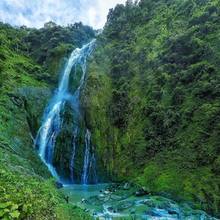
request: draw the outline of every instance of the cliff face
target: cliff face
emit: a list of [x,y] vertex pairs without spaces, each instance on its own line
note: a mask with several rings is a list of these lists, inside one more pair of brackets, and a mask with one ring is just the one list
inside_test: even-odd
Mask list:
[[99,170],[103,170],[100,175],[107,173],[106,179],[119,180],[132,179],[146,186],[151,192],[163,193],[182,200],[194,201],[197,207],[216,215],[220,215],[220,193],[219,188],[220,180],[219,171],[220,159],[219,154],[220,102],[220,47],[219,33],[220,27],[220,9],[219,1],[212,0],[196,1],[159,0],[155,1],[143,0],[133,5],[129,0],[125,6],[119,5],[109,13],[107,23],[102,34],[98,37],[97,48],[89,68],[88,80],[82,96],[82,100],[87,122],[92,132],[92,140],[97,150]]
[[[91,28],[86,27],[81,24],[67,28],[56,26],[43,28],[39,30],[23,28],[13,28],[8,25],[0,23],[0,196],[0,218],[11,219],[24,219],[28,218],[35,219],[69,219],[71,215],[76,218],[83,218],[84,214],[66,204],[63,198],[56,190],[54,182],[50,180],[51,176],[45,165],[41,162],[34,146],[34,140],[41,123],[43,113],[48,101],[52,95],[52,91],[55,87],[59,71],[63,63],[63,58],[68,55],[71,48],[78,47],[85,41],[93,37],[94,33]],[[70,45],[67,41],[72,33],[76,40]],[[84,28],[92,32],[83,32]],[[81,37],[82,41],[75,36]]]

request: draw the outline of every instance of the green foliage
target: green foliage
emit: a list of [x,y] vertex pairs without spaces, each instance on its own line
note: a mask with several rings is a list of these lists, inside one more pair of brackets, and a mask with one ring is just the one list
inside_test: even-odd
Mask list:
[[[97,48],[90,66],[90,74],[98,78],[95,82],[93,77],[89,77],[86,88],[85,103],[90,103],[85,106],[86,115],[92,129],[93,141],[102,160],[100,167],[104,167],[108,172],[112,180],[129,179],[134,178],[157,193],[167,193],[176,198],[192,201],[200,207],[217,216],[220,216],[220,193],[219,189],[220,177],[216,167],[219,161],[219,156],[220,97],[219,88],[220,82],[219,41],[220,31],[220,9],[219,1],[163,0],[152,1],[148,0],[143,0],[138,3],[127,2],[125,6],[119,5],[109,13],[107,23],[101,36],[99,36]],[[106,81],[102,82],[103,77]]]
[[32,57],[40,64],[47,68],[52,74],[56,73],[59,69],[59,64],[61,59],[66,56],[72,51],[74,47],[80,47],[84,44],[88,42],[90,39],[95,37],[95,32],[89,26],[85,26],[81,23],[76,23],[72,25],[65,27],[59,26],[52,22],[49,22],[45,24],[44,28],[38,29],[29,29],[25,28],[27,34],[23,38],[23,44],[27,45],[26,54]]
[[[26,176],[13,173],[8,170],[1,167],[0,174],[1,172],[1,198],[0,200],[2,217],[5,217],[5,219],[24,219],[30,217],[33,219],[53,219],[54,212],[53,207],[60,201],[55,197],[59,198],[54,188],[51,183],[47,183],[34,178],[28,175]],[[17,217],[15,218],[15,214]]]
[[70,205],[65,203],[64,196],[58,192],[55,187],[55,183],[51,180],[46,181],[38,176],[29,175],[10,170],[5,166],[0,166],[0,173],[1,177],[0,182],[0,195],[1,193],[0,202],[0,218],[5,220],[16,219],[46,219],[44,220],[55,219],[63,220],[72,219],[90,219],[89,216],[79,209]]
[[12,202],[4,202],[6,203],[1,203],[0,206],[0,217],[3,219],[18,219],[20,215],[20,211],[19,213],[18,208],[19,208],[17,204],[13,204]]
[[71,205],[70,206],[64,205],[59,205],[59,206],[56,211],[57,213],[57,219],[60,220],[92,220],[93,218],[88,214],[87,214],[83,211],[75,206]]
[[[49,44],[50,36],[46,37],[46,34],[53,34],[53,30],[48,30],[53,27],[47,26],[31,39],[29,35],[39,31],[34,29],[28,29],[24,27],[18,28],[13,28],[8,25],[0,23],[0,219],[10,220],[11,219],[40,219],[44,220],[55,219],[65,220],[70,219],[87,219],[91,218],[81,210],[73,207],[65,201],[62,194],[56,189],[54,181],[49,179],[51,176],[49,172],[38,156],[35,148],[33,139],[36,137],[41,121],[44,109],[51,95],[51,88],[54,87],[54,76],[57,72],[62,57],[72,48],[77,45],[64,43],[71,33],[71,29],[77,32],[75,27],[62,28],[58,27],[60,34],[65,34],[57,40],[56,45]],[[36,62],[30,55],[28,51],[34,49],[30,42],[24,42],[28,35],[30,41],[40,39],[40,43],[45,40],[44,51],[47,43],[50,51],[47,62],[44,67]],[[79,23],[80,33],[73,35],[79,38],[74,42],[78,44],[77,40],[82,36],[82,42],[87,40],[94,32],[86,34],[86,27]],[[38,51],[36,56],[43,57],[43,52]],[[66,37],[65,41],[61,41],[62,37]],[[69,34],[65,33],[68,29]],[[88,31],[92,29],[88,28]]]

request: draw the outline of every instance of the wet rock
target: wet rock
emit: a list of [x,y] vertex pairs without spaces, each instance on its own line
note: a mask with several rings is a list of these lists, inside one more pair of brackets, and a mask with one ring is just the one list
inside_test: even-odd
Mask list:
[[108,207],[107,210],[111,212],[113,212],[114,208],[113,210],[113,207]]
[[107,210],[111,213],[117,213],[117,210],[114,208],[110,206],[110,207],[107,208]]
[[103,204],[103,200],[100,200],[98,196],[93,196],[91,197],[86,200],[86,204],[98,206]]
[[65,196],[64,198],[67,204],[68,202],[69,204],[69,196]]
[[173,209],[167,210],[166,209],[154,208],[155,209],[151,209],[147,211],[148,214],[154,217],[163,217],[168,219],[172,218],[173,220],[173,218],[178,219],[182,219],[181,215],[178,210]]
[[159,212],[158,212],[155,210],[150,210],[145,213],[148,215],[154,217],[163,217],[163,215]]
[[167,212],[171,215],[177,215],[178,217],[181,216],[181,211],[179,207],[177,206],[179,205],[174,204],[170,204],[170,208],[167,208]]
[[124,190],[129,190],[131,187],[130,183],[125,183],[123,187]]
[[120,211],[124,211],[122,210],[128,209],[132,207],[133,207],[134,203],[135,202],[129,201],[123,201],[125,202],[121,202],[117,207],[117,209]]
[[105,189],[107,190],[114,193],[115,192],[119,189],[119,185],[117,184],[113,184],[107,187],[109,188]]
[[98,195],[98,198],[101,199],[105,198],[105,195],[102,193]]
[[149,192],[143,187],[141,188],[137,191],[135,192],[135,196],[139,197],[149,195]]
[[166,209],[166,210],[170,208],[170,203],[168,202],[163,201],[161,202],[159,201],[157,205],[158,208],[161,209]]
[[[111,216],[109,214],[105,214],[105,218],[104,216],[103,220],[110,219],[111,219]],[[100,218],[101,220],[103,219],[101,218]]]
[[109,190],[105,190],[103,193],[106,195],[109,195],[111,192]]
[[136,210],[135,209],[131,209],[130,212],[130,214],[135,214],[136,212]]
[[167,210],[170,215],[179,215],[178,211],[177,210],[173,210],[169,209]]
[[111,195],[111,199],[114,200],[119,201],[120,199],[121,201],[123,197],[121,196],[115,195]]
[[84,197],[81,201],[81,203],[87,203],[88,202]]
[[110,195],[100,194],[99,193],[98,198],[99,200],[103,202],[106,202],[110,200]]
[[57,181],[55,184],[56,188],[59,189],[63,188],[63,184]]
[[112,184],[107,187],[107,188],[111,190],[111,189],[115,189],[116,185],[117,184]]

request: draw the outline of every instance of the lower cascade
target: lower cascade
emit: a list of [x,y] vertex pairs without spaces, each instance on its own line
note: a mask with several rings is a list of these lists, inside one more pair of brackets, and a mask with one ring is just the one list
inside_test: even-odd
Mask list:
[[82,183],[85,184],[89,181],[89,174],[92,172],[94,174],[94,178],[97,179],[96,173],[96,169],[94,169],[96,166],[94,151],[92,154],[91,147],[91,132],[87,129],[85,137],[85,150],[84,161],[83,170],[82,179]]
[[[62,76],[58,88],[49,103],[46,109],[43,117],[42,124],[38,132],[35,142],[39,155],[42,160],[47,166],[52,175],[58,180],[62,182],[80,183],[85,184],[98,182],[97,181],[95,150],[92,144],[90,130],[86,127],[85,122],[80,110],[80,92],[86,77],[86,69],[87,59],[95,48],[95,40],[92,40],[91,42],[85,45],[80,49],[78,48],[73,51],[68,60],[62,73]],[[71,81],[71,74],[74,70],[73,77],[75,83],[78,77],[80,73],[80,76],[76,87],[72,92],[70,87]],[[65,133],[65,138],[62,133]]]

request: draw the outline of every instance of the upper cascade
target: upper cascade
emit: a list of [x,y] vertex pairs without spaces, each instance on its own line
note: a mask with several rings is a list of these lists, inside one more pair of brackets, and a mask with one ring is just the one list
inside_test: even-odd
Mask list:
[[[63,169],[63,164],[61,164],[61,167],[54,166],[54,153],[56,149],[56,141],[63,128],[64,119],[63,116],[63,112],[67,103],[67,102],[71,102],[71,105],[74,116],[73,119],[74,127],[72,133],[73,134],[71,146],[70,146],[73,152],[67,156],[66,160],[68,160],[70,172],[68,175],[68,179],[75,183],[74,176],[75,171],[74,166],[77,147],[77,136],[79,135],[80,125],[80,121],[79,117],[82,118],[80,111],[80,91],[85,81],[86,73],[86,63],[87,59],[90,55],[94,49],[96,40],[94,38],[92,41],[85,45],[80,49],[78,48],[73,51],[70,56],[68,60],[62,73],[62,76],[58,88],[49,103],[45,111],[43,118],[42,124],[38,132],[35,142],[41,159],[46,164],[52,175],[60,181],[62,181],[64,171],[59,171]],[[71,71],[75,66],[75,76],[77,73],[77,67],[81,67],[81,77],[77,87],[73,93],[74,94],[70,94],[69,89]],[[90,164],[92,167],[92,162],[89,163],[88,160],[90,159],[88,151],[88,142],[87,137],[90,132],[87,128],[80,133],[84,133],[85,141],[84,145],[85,147],[85,155],[84,157],[86,161],[82,163],[82,169],[83,175],[88,177],[90,175],[84,172],[89,172],[88,166],[85,170],[86,164]],[[84,184],[88,184],[90,180],[87,178],[81,178]],[[91,169],[95,174],[95,166]],[[94,157],[90,158],[94,161]],[[89,149],[91,152],[91,147]],[[89,143],[91,143],[90,139]]]

